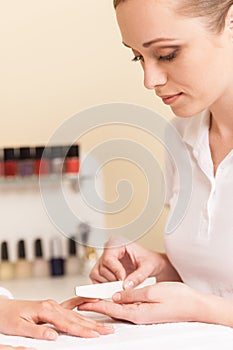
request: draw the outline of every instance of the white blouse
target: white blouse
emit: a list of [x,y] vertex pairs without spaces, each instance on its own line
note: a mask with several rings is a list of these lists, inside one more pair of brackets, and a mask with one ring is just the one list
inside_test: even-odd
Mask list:
[[233,150],[228,154],[218,167],[216,174],[214,174],[209,144],[209,133],[210,117],[209,112],[205,111],[199,115],[189,118],[175,118],[173,123],[180,135],[189,154],[192,173],[192,185],[191,192],[187,191],[189,198],[189,203],[178,225],[172,232],[168,233],[167,227],[178,202],[178,194],[184,183],[179,183],[179,171],[172,160],[168,158],[166,175],[167,187],[167,203],[170,208],[169,215],[165,231],[165,246],[168,257],[185,283],[192,287],[202,291],[226,297],[233,298]]

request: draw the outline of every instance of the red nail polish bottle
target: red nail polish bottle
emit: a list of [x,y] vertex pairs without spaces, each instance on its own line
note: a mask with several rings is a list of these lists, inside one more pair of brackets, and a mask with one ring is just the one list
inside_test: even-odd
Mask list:
[[13,177],[17,175],[17,165],[14,148],[5,148],[4,151],[4,173],[5,177]]
[[19,175],[23,177],[32,176],[34,173],[34,160],[32,154],[32,149],[29,148],[31,147],[20,147],[19,150],[19,156],[18,171]]
[[69,150],[66,157],[66,173],[72,174],[80,172],[79,171],[79,149],[78,145],[72,145],[69,149]]
[[49,173],[49,150],[43,146],[38,146],[36,147],[35,148],[35,174],[39,176],[44,175],[48,175]]
[[3,151],[4,150],[0,149],[0,177],[4,176],[4,166],[3,155]]

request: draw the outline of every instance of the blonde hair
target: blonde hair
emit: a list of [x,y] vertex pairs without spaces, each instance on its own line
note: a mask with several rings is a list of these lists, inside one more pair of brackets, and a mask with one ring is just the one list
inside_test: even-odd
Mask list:
[[[184,0],[180,1],[177,1],[177,7],[176,11],[181,15],[188,17],[202,17],[208,29],[216,33],[220,33],[224,28],[225,24],[225,20],[229,9],[233,4],[233,0]],[[124,2],[127,0],[113,0],[115,10],[119,4]],[[164,0],[167,2],[168,0]]]

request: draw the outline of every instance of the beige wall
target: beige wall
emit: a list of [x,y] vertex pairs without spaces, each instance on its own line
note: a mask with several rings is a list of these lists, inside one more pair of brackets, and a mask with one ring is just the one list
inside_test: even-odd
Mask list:
[[[0,116],[1,120],[0,135],[0,146],[34,145],[38,143],[46,143],[52,133],[65,119],[81,110],[91,106],[112,102],[123,102],[139,104],[153,109],[167,117],[171,116],[171,112],[160,103],[153,93],[145,90],[142,83],[143,77],[138,64],[131,62],[132,54],[121,45],[121,39],[116,23],[112,0],[20,0],[1,1],[0,22],[1,31],[0,87],[1,91]],[[137,192],[132,205],[122,217],[107,217],[107,224],[111,226],[132,217],[138,212],[138,206],[143,196],[143,188],[141,174],[135,175],[135,169],[119,161],[117,175],[134,176]],[[81,139],[82,148],[86,151],[109,136],[129,135],[127,129],[106,129],[101,132],[95,131]],[[142,241],[144,245],[162,249],[161,234],[165,216],[164,214],[158,225],[145,236]],[[115,164],[107,166],[104,172],[106,183],[106,198],[111,199],[115,196],[113,180],[116,180]],[[138,131],[130,130],[130,137],[138,139],[152,149],[158,147],[145,135],[138,135]]]

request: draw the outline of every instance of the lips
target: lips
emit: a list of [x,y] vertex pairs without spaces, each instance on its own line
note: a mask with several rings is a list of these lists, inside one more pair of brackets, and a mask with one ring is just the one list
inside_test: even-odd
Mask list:
[[164,103],[169,105],[175,102],[183,93],[177,93],[179,94],[163,95],[158,95],[163,101]]

